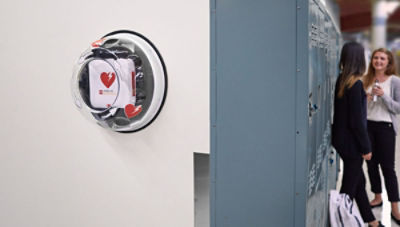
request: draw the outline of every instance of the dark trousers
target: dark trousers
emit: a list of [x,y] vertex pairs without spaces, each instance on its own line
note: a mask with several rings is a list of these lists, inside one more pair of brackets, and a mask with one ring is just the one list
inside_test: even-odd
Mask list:
[[371,191],[375,193],[382,193],[382,186],[381,179],[379,173],[379,165],[381,168],[388,196],[389,201],[394,202],[399,201],[399,197],[398,184],[396,175],[395,170],[395,134],[392,123],[368,121],[368,129],[369,137],[371,142],[372,150],[372,159],[369,161],[367,161],[368,173],[371,185]]
[[345,193],[349,195],[351,199],[355,199],[364,222],[370,222],[376,220],[373,214],[370,206],[369,201],[365,188],[365,178],[362,167],[363,160],[360,153],[360,158],[354,159],[343,159],[342,157],[344,167],[343,170],[343,176],[341,188],[340,193]]

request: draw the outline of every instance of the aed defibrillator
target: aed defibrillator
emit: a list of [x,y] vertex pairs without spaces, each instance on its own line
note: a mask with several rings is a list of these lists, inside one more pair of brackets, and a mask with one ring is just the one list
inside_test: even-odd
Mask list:
[[90,46],[81,56],[75,66],[71,85],[74,101],[77,107],[83,114],[103,127],[119,132],[133,132],[144,128],[150,124],[158,115],[164,103],[167,89],[167,79],[165,66],[159,52],[151,42],[143,36],[137,33],[129,31],[118,31],[109,34],[96,41],[92,42]]

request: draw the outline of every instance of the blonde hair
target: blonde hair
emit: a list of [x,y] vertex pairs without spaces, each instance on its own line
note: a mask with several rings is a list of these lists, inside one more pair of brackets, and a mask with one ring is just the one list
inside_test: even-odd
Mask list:
[[341,81],[339,85],[338,98],[343,97],[345,89],[348,89],[352,87],[357,81],[361,79],[362,75],[350,75],[352,76],[348,76],[347,79]]

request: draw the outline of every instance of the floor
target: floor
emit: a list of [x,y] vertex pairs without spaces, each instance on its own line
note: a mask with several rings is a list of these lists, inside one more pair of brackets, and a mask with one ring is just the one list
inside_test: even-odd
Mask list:
[[[383,184],[383,190],[382,194],[383,200],[383,206],[378,208],[373,208],[373,212],[375,216],[378,220],[381,220],[382,224],[386,227],[395,227],[400,226],[391,220],[391,207],[390,203],[387,199],[387,196],[386,191]],[[400,186],[400,136],[396,136],[396,154],[395,167],[398,180]],[[366,189],[370,200],[372,200],[374,196],[372,192],[370,190],[370,184],[367,175],[366,164],[364,164],[364,169],[367,182]],[[340,173],[337,187],[338,189],[340,188],[341,178]],[[383,182],[383,177],[382,180]]]

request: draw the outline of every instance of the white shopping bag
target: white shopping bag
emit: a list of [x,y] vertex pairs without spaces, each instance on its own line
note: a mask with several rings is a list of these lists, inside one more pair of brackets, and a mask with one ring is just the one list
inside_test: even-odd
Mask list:
[[329,211],[330,217],[330,223],[332,227],[364,227],[364,222],[360,214],[358,209],[350,198],[347,194],[341,193],[335,190],[331,190],[330,193]]

